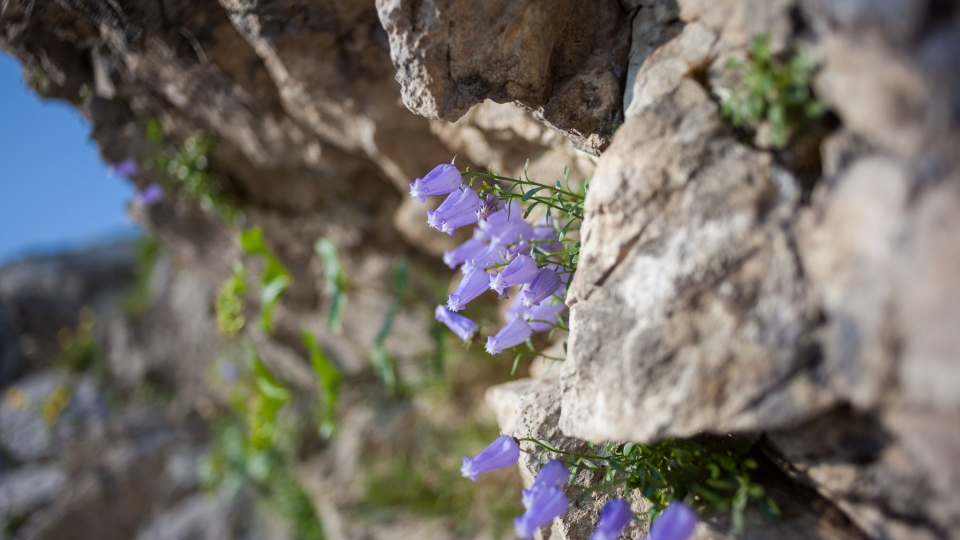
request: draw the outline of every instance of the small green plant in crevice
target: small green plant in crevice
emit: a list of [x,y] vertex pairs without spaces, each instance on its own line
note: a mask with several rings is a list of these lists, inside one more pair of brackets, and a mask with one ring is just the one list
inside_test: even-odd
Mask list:
[[386,349],[384,345],[392,330],[396,317],[405,301],[409,284],[409,263],[406,259],[400,258],[395,261],[391,272],[393,291],[393,298],[390,306],[375,337],[371,353],[371,362],[380,380],[389,395],[394,395],[397,390],[397,378],[395,362],[393,358]]
[[202,486],[208,491],[222,493],[228,496],[236,496],[247,486],[252,486],[260,503],[291,526],[296,538],[304,540],[322,540],[324,536],[321,525],[309,497],[304,491],[291,467],[300,446],[301,420],[291,392],[268,371],[253,346],[246,344],[249,365],[233,376],[228,397],[232,412],[223,416],[212,424],[213,439],[209,450],[199,464],[197,474]]
[[331,304],[329,309],[327,326],[334,332],[338,333],[342,332],[342,320],[347,301],[346,293],[349,286],[349,280],[342,266],[336,245],[328,239],[320,237],[314,242],[314,250],[323,262],[324,292],[329,296]]
[[91,369],[98,378],[105,378],[109,372],[106,362],[95,341],[94,330],[97,319],[95,310],[90,306],[83,306],[78,313],[76,328],[62,327],[57,334],[57,341],[60,349],[59,353],[58,364],[74,372],[79,372]]
[[751,480],[751,472],[759,466],[750,456],[752,443],[745,438],[730,436],[724,438],[670,439],[647,445],[628,443],[588,444],[588,450],[579,452],[561,450],[547,440],[521,439],[535,443],[542,449],[541,459],[545,461],[551,456],[555,456],[569,468],[572,480],[581,469],[603,475],[599,485],[588,488],[573,487],[574,494],[578,491],[585,496],[597,491],[614,493],[623,488],[626,498],[638,495],[650,501],[650,518],[654,518],[673,501],[683,501],[694,509],[703,512],[730,511],[735,529],[741,530],[743,526],[743,513],[751,499],[765,515],[779,520],[780,512],[775,501],[767,495],[764,488]]
[[340,372],[309,332],[303,330],[302,338],[310,356],[310,362],[318,381],[318,389],[320,396],[317,409],[316,420],[318,427],[318,434],[323,438],[328,439],[333,436],[336,426],[336,410],[341,380]]
[[158,242],[151,235],[141,235],[134,244],[135,269],[134,282],[122,300],[122,308],[128,318],[135,319],[139,317],[147,307],[150,301],[149,292],[149,284],[156,264],[161,254],[161,248]]
[[260,288],[261,292],[260,305],[260,326],[267,333],[271,333],[273,328],[272,313],[284,292],[292,282],[292,274],[280,261],[266,245],[261,228],[255,227],[240,233],[240,244],[246,254],[263,257],[264,263],[264,270],[260,277]]
[[221,286],[218,290],[215,302],[215,308],[218,326],[223,334],[229,337],[235,337],[245,325],[246,320],[243,313],[245,303],[243,297],[246,291],[245,274],[245,267],[241,261],[235,260],[233,266],[233,273]]
[[146,126],[146,137],[155,146],[155,154],[149,166],[168,177],[167,187],[175,189],[197,204],[206,212],[216,214],[229,223],[235,223],[242,215],[234,199],[224,187],[220,177],[216,172],[212,158],[215,148],[215,140],[201,131],[195,132],[186,138],[172,153],[167,151],[167,139],[161,124],[156,119],[150,119]]
[[780,149],[787,145],[792,135],[810,121],[826,113],[826,106],[814,96],[809,83],[816,65],[804,55],[795,55],[786,60],[782,60],[772,53],[768,37],[762,36],[752,42],[747,63],[732,58],[726,63],[727,68],[743,72],[739,86],[732,90],[722,89],[714,90],[722,102],[722,114],[735,126],[756,130],[766,121],[772,129],[771,141],[773,148]]

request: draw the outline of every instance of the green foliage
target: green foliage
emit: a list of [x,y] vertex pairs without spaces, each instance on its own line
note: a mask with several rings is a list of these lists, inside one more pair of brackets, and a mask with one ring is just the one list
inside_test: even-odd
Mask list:
[[783,148],[789,141],[790,136],[805,123],[824,114],[826,109],[823,103],[816,99],[810,88],[810,79],[815,66],[809,59],[798,54],[786,61],[781,61],[771,51],[767,36],[762,36],[752,43],[747,64],[731,59],[725,67],[744,71],[739,86],[732,91],[718,92],[722,101],[722,114],[736,126],[757,129],[762,122],[767,121],[772,129],[772,144],[774,148]]
[[409,262],[402,257],[393,264],[392,279],[394,297],[375,338],[371,354],[371,361],[382,383],[389,394],[395,394],[397,387],[395,363],[392,357],[386,350],[384,344],[392,329],[396,317],[405,302],[409,281]]
[[212,157],[214,153],[215,141],[201,131],[195,132],[170,154],[165,148],[166,138],[163,128],[157,120],[152,119],[147,122],[145,130],[147,139],[154,144],[156,151],[151,164],[155,170],[166,175],[170,186],[178,187],[180,192],[200,206],[205,212],[217,214],[229,223],[233,223],[241,216],[235,202],[224,187],[219,176],[215,171]]
[[135,281],[122,300],[122,307],[126,315],[131,318],[138,318],[143,312],[149,303],[149,284],[156,262],[160,258],[161,250],[159,243],[150,235],[142,235],[137,239],[134,247],[135,263]]
[[651,502],[651,518],[655,518],[672,500],[683,500],[699,511],[731,511],[733,522],[738,530],[742,528],[744,511],[750,499],[757,501],[762,510],[772,517],[779,518],[779,510],[775,502],[766,495],[763,487],[751,481],[750,472],[759,466],[749,456],[751,444],[747,439],[732,437],[718,439],[686,440],[672,439],[649,445],[629,443],[608,443],[602,446],[589,445],[590,452],[586,454],[562,451],[547,441],[532,439],[524,439],[535,443],[545,450],[545,454],[555,454],[570,467],[572,478],[582,469],[604,475],[602,483],[591,491],[626,488],[628,496],[638,494]]
[[217,322],[221,332],[228,337],[235,337],[247,322],[243,314],[244,304],[243,296],[246,292],[245,275],[245,268],[240,260],[234,262],[233,273],[224,283],[218,291],[215,303]]
[[255,349],[247,343],[249,366],[230,387],[230,402],[234,413],[225,415],[213,423],[213,438],[209,451],[200,462],[197,473],[202,486],[209,491],[218,491],[229,496],[236,496],[247,486],[252,486],[264,507],[289,524],[293,530],[296,538],[303,540],[322,540],[324,536],[320,522],[309,498],[298,481],[291,466],[299,447],[300,422],[292,406],[292,394],[265,367]]
[[328,327],[333,331],[339,334],[342,330],[342,317],[347,302],[346,291],[349,285],[349,280],[341,265],[336,245],[324,238],[318,238],[314,245],[315,252],[320,256],[324,264],[324,292],[332,299],[328,317]]
[[260,282],[261,293],[260,306],[260,326],[267,333],[272,333],[272,313],[284,291],[288,288],[292,281],[291,273],[267,247],[260,226],[241,232],[240,239],[241,246],[247,254],[261,256],[264,260],[265,265]]
[[330,438],[334,433],[336,426],[336,409],[341,381],[341,376],[339,371],[326,355],[323,350],[316,342],[312,334],[304,330],[301,335],[310,355],[310,361],[318,381],[318,389],[321,397],[318,408],[318,432],[322,438]]
[[97,319],[95,311],[89,306],[83,306],[79,312],[77,326],[73,329],[66,327],[61,328],[56,335],[60,351],[58,361],[60,365],[74,372],[80,372],[92,368],[97,376],[106,376],[108,370],[105,361],[94,340],[93,330]]

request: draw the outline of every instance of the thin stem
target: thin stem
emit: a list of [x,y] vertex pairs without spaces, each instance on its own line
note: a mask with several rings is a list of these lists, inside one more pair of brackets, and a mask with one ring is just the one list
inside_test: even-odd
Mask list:
[[461,174],[467,175],[471,175],[476,177],[487,178],[496,180],[513,182],[520,185],[529,185],[537,187],[541,187],[581,200],[585,198],[580,195],[561,188],[556,188],[556,186],[550,186],[527,180],[517,179],[506,177],[491,173],[483,173],[472,171],[468,169]]

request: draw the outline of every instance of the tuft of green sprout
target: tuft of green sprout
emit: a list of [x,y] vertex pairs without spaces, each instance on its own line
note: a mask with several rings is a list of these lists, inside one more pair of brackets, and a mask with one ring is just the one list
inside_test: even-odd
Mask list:
[[578,452],[561,450],[548,441],[535,439],[520,439],[532,442],[542,449],[544,462],[554,456],[570,468],[572,479],[581,469],[602,475],[602,481],[596,486],[578,490],[584,494],[600,491],[616,492],[622,488],[628,498],[638,494],[651,502],[649,518],[653,519],[674,500],[682,500],[699,512],[730,511],[735,529],[741,530],[743,526],[743,512],[752,499],[761,511],[773,519],[779,519],[780,511],[774,500],[767,495],[763,487],[753,482],[749,474],[759,466],[750,456],[752,443],[745,438],[729,436],[724,438],[672,439],[645,445],[630,443],[587,444],[589,450]]
[[329,240],[321,237],[314,242],[314,250],[323,262],[324,291],[331,299],[328,318],[328,327],[336,333],[342,332],[342,318],[347,301],[346,292],[349,286],[349,280],[341,264],[337,248],[335,244]]
[[809,83],[816,64],[803,55],[795,55],[785,61],[772,54],[767,36],[761,36],[752,43],[746,63],[733,58],[726,63],[726,68],[741,71],[742,75],[739,86],[731,91],[717,91],[722,103],[722,114],[735,126],[756,130],[764,122],[768,122],[772,130],[772,146],[777,149],[783,148],[798,129],[808,122],[826,113],[826,106],[814,96]]
[[233,273],[223,284],[218,291],[215,302],[216,317],[220,332],[229,337],[235,337],[245,325],[246,320],[243,314],[244,304],[243,296],[246,292],[245,275],[245,268],[241,261],[235,260],[233,266]]
[[223,184],[219,175],[215,172],[212,158],[215,148],[215,140],[201,131],[195,132],[189,136],[171,153],[166,150],[166,136],[160,123],[153,118],[146,124],[146,137],[154,146],[156,151],[151,163],[152,168],[168,177],[168,187],[173,187],[200,206],[205,212],[215,214],[229,223],[235,223],[241,216],[241,212]]
[[240,233],[240,244],[246,254],[263,257],[265,266],[260,279],[261,298],[260,303],[260,325],[264,332],[273,333],[272,314],[282,295],[292,282],[292,275],[289,271],[267,246],[260,227],[255,227]]
[[155,265],[161,254],[160,244],[151,236],[145,234],[137,239],[134,246],[135,266],[135,279],[133,284],[122,299],[122,307],[128,318],[135,319],[141,315],[149,303],[149,284]]

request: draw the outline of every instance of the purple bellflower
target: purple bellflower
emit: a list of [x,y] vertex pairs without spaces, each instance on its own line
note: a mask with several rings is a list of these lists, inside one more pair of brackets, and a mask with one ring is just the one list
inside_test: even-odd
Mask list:
[[515,439],[507,435],[502,435],[473,458],[464,457],[461,469],[461,474],[475,482],[479,474],[511,466],[517,462],[520,456],[519,446]]
[[489,217],[497,212],[504,207],[504,206],[496,195],[490,192],[485,198],[477,211],[477,216],[480,221],[486,221]]
[[480,203],[479,195],[473,190],[469,188],[463,188],[450,194],[447,198],[436,210],[427,212],[428,217],[427,222],[429,226],[451,235],[456,228],[476,222],[477,218],[476,211]]
[[594,533],[590,536],[590,540],[617,540],[620,534],[632,518],[632,512],[629,505],[625,500],[615,499],[607,502],[603,507],[601,511],[597,527]]
[[478,330],[478,325],[468,318],[450,311],[445,306],[439,305],[435,311],[436,320],[444,324],[459,337],[465,341],[469,341]]
[[674,501],[667,507],[653,523],[645,540],[685,540],[692,535],[698,521],[696,513],[680,501]]
[[138,163],[132,158],[127,158],[117,163],[113,164],[108,167],[108,173],[111,177],[120,175],[130,177],[136,175],[138,172]]
[[489,275],[483,268],[475,268],[464,275],[455,292],[449,295],[447,306],[450,310],[456,312],[462,310],[467,303],[476,298],[488,289],[489,281]]
[[158,183],[152,183],[136,194],[133,200],[134,205],[141,208],[150,206],[159,202],[162,200],[164,193],[163,189]]
[[523,211],[521,205],[515,201],[512,200],[504,204],[499,205],[499,209],[489,215],[484,219],[479,221],[478,228],[485,238],[489,239],[511,227],[522,220]]
[[528,308],[540,305],[543,300],[549,298],[560,287],[561,281],[560,275],[548,268],[543,268],[537,272],[536,276],[527,289],[522,292],[523,300],[523,305]]
[[520,318],[526,320],[533,332],[542,332],[550,330],[553,324],[556,324],[557,317],[566,307],[562,302],[550,304],[541,301],[540,305],[520,311]]
[[516,534],[522,538],[530,540],[536,530],[549,524],[556,518],[564,514],[568,505],[567,497],[561,488],[553,486],[538,491],[532,499],[526,513],[514,520]]
[[447,250],[444,252],[443,261],[452,269],[472,259],[487,247],[486,243],[481,239],[471,238],[452,250]]
[[530,488],[522,490],[522,503],[525,508],[529,509],[539,491],[553,487],[562,488],[567,482],[569,475],[569,471],[559,460],[552,460],[542,467]]
[[497,291],[500,296],[503,296],[508,288],[516,285],[520,285],[532,282],[536,276],[537,272],[537,266],[536,262],[532,257],[524,255],[519,255],[499,273],[495,275],[491,275],[489,279],[489,288]]
[[489,354],[499,354],[503,350],[523,343],[532,335],[532,330],[529,324],[521,317],[517,317],[510,321],[493,336],[489,336],[485,348]]
[[468,261],[469,266],[464,268],[464,272],[474,267],[486,269],[492,265],[506,262],[505,257],[505,252],[495,245],[489,244],[485,249],[475,256],[472,260]]
[[459,188],[462,183],[462,177],[459,171],[453,165],[447,164],[441,164],[428,173],[424,178],[417,178],[415,182],[410,184],[410,196],[418,199],[422,202],[426,202],[426,196],[442,195],[451,193]]

